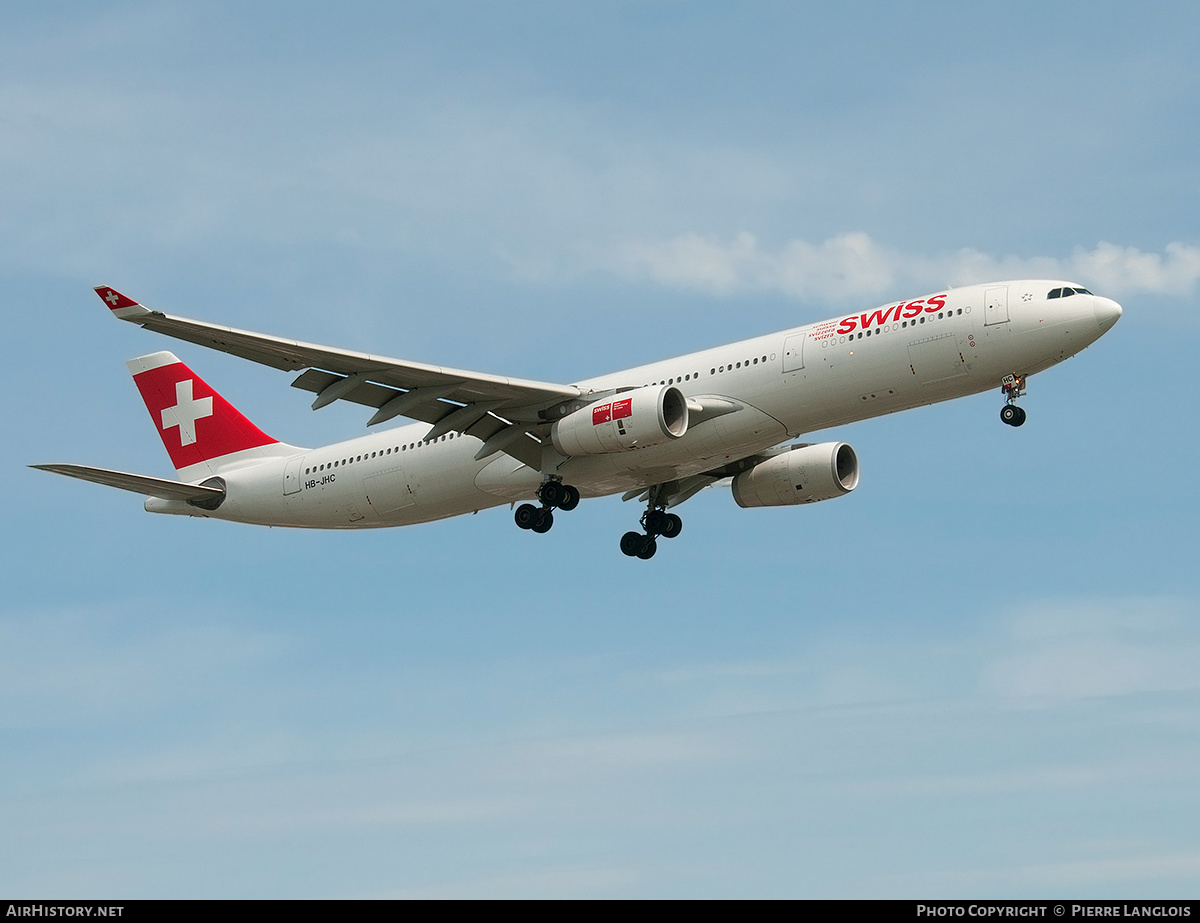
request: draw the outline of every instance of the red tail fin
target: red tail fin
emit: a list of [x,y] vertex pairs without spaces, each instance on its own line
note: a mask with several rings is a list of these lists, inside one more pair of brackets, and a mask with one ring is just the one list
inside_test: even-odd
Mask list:
[[127,362],[132,375],[176,469],[181,470],[197,464],[245,450],[279,442],[260,430],[174,355],[169,352],[160,352]]

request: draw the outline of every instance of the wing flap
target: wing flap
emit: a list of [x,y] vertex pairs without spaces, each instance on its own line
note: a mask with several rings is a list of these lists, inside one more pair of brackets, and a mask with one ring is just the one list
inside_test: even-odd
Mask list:
[[[346,393],[340,395],[337,399],[344,400],[377,409],[402,392],[395,389],[367,381],[362,381]],[[318,394],[345,380],[347,376],[341,376],[317,369],[310,368],[290,383],[292,387]]]

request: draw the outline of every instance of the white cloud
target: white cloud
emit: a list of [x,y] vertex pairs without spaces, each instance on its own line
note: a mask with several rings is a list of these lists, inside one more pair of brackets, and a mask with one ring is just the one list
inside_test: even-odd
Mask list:
[[1200,688],[1194,665],[1200,656],[1200,638],[1186,614],[1187,607],[1177,600],[1154,598],[1038,606],[1021,613],[1008,624],[1008,637],[995,660],[984,666],[981,675],[984,690],[1006,697],[1067,698],[1129,694],[1152,691],[1178,691]]
[[869,236],[861,232],[842,235],[815,245],[795,239],[773,254],[761,248],[753,235],[742,231],[728,245],[712,237],[690,234],[663,241],[629,241],[617,246],[612,267],[629,276],[649,278],[665,285],[724,295],[747,290],[773,290],[799,297],[853,297],[885,291],[893,282],[898,268],[893,255],[874,243]]
[[1195,291],[1200,275],[1200,247],[1179,242],[1167,243],[1164,255],[1144,252],[1132,247],[1122,247],[1106,242],[1102,242],[1092,251],[1076,250],[1068,264],[1074,276],[1084,278],[1098,287],[1118,292],[1188,295]]
[[716,740],[703,734],[666,732],[579,736],[536,741],[515,748],[506,756],[495,760],[493,770],[496,774],[522,778],[541,778],[557,780],[574,777],[645,771],[674,766],[727,761],[735,756]]
[[0,725],[9,728],[92,723],[134,713],[157,712],[181,703],[218,694],[231,700],[236,694],[229,684],[242,681],[275,659],[288,640],[278,635],[238,627],[234,621],[199,621],[203,614],[177,605],[164,622],[161,610],[158,623],[148,625],[145,612],[129,610],[117,612],[101,607],[68,611],[6,614],[0,621]]
[[1092,249],[1077,248],[1069,257],[994,255],[968,248],[931,255],[911,253],[881,245],[864,232],[843,233],[816,244],[796,238],[773,250],[761,245],[755,236],[743,231],[727,242],[716,237],[690,233],[667,239],[626,240],[616,245],[607,256],[608,268],[626,277],[651,280],[663,285],[721,295],[758,291],[776,292],[795,297],[839,300],[857,297],[883,297],[899,288],[933,288],[1009,278],[1048,278],[1078,281],[1108,295],[1152,294],[1184,297],[1195,292],[1200,281],[1200,246],[1179,242],[1169,243],[1161,254],[1102,242]]
[[1106,600],[1081,599],[1033,601],[1013,611],[962,624],[962,632],[937,637],[857,641],[811,640],[805,654],[792,659],[732,660],[681,664],[626,679],[633,687],[648,683],[666,687],[688,686],[707,715],[732,714],[915,700],[977,701],[1040,707],[1074,699],[1156,692],[1179,692],[1200,689],[1200,676],[1193,666],[1200,658],[1200,639],[1195,602],[1186,598],[1133,596]]

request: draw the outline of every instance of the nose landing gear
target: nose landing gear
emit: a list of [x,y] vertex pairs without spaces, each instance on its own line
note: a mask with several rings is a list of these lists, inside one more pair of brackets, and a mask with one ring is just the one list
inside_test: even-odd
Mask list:
[[659,486],[651,487],[647,510],[642,516],[640,521],[645,534],[632,531],[623,534],[620,543],[621,551],[628,556],[646,559],[653,557],[657,549],[656,538],[660,536],[671,540],[682,532],[682,520],[678,515],[666,512],[666,498],[662,497]]
[[1025,375],[1007,375],[1002,382],[1002,392],[1005,396],[1005,405],[1000,412],[1000,419],[1006,424],[1016,427],[1022,426],[1026,419],[1026,412],[1016,404],[1017,398],[1025,395],[1024,385],[1025,381]]
[[550,479],[545,481],[537,491],[537,496],[541,503],[541,507],[528,503],[520,505],[515,512],[514,517],[516,523],[521,529],[530,530],[540,534],[549,531],[553,524],[553,508],[569,511],[577,507],[580,501],[580,492],[573,486],[564,484],[560,479]]

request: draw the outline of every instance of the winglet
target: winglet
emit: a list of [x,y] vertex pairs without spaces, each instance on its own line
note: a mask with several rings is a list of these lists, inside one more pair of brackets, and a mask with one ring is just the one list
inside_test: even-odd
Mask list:
[[149,309],[138,303],[107,285],[95,286],[96,293],[106,304],[117,318],[131,320],[152,313]]

